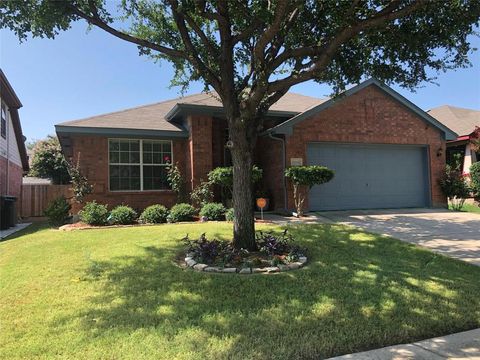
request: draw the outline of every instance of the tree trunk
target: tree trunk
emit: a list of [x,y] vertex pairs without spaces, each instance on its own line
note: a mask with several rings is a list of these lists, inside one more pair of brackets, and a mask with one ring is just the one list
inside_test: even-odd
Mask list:
[[253,136],[249,136],[242,123],[238,121],[235,123],[231,122],[230,132],[230,138],[233,143],[231,151],[233,166],[233,191],[234,221],[234,237],[233,241],[234,245],[237,249],[243,248],[252,251],[256,251],[253,202],[253,187],[252,178],[253,156],[254,143],[252,144],[255,140]]

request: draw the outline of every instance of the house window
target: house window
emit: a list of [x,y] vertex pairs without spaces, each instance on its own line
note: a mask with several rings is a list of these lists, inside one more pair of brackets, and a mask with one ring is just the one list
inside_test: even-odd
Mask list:
[[2,103],[1,106],[1,115],[0,132],[2,138],[6,139],[7,127],[7,114],[6,107],[5,103]]
[[172,146],[171,141],[118,139],[109,139],[109,178],[111,191],[128,191],[159,190],[170,189],[167,179],[167,168],[172,160]]

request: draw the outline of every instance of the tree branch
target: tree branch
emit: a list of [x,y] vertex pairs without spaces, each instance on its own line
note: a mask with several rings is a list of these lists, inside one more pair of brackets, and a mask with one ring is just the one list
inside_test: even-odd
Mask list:
[[216,91],[220,93],[221,87],[221,80],[217,76],[201,59],[199,55],[197,50],[193,44],[191,40],[190,35],[186,26],[184,14],[178,10],[178,2],[175,0],[169,0],[170,5],[173,17],[178,28],[183,42],[185,46],[187,54],[188,59],[200,74],[205,77],[205,78]]
[[69,7],[73,13],[79,17],[84,19],[89,23],[98,27],[116,37],[121,39],[138,45],[139,46],[154,50],[159,52],[173,59],[178,58],[187,59],[186,54],[182,51],[163,46],[149,41],[144,39],[138,38],[131,35],[118,30],[112,27],[105,22],[99,17],[97,12],[95,11],[92,16],[87,14],[75,6],[70,4]]
[[[283,79],[274,81],[269,84],[269,92],[273,93],[313,78],[317,74],[324,70],[333,57],[338,48],[363,31],[371,29],[390,21],[398,19],[409,15],[425,4],[426,0],[418,0],[407,6],[399,10],[395,10],[403,2],[395,0],[375,15],[365,20],[356,23],[352,26],[343,29],[329,42],[323,46],[294,49],[280,54],[273,63],[275,67],[273,70],[291,58],[302,59],[309,57],[319,56],[314,63],[309,69],[302,72],[295,71],[289,76]],[[283,60],[281,63],[279,59]]]

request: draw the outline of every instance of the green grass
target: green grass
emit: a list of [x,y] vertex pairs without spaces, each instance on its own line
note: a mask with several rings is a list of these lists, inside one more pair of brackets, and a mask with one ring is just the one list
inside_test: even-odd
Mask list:
[[[479,213],[480,215],[480,208],[478,205],[472,204],[464,204],[464,205],[460,211],[463,212]],[[449,209],[452,210],[452,207],[449,203]]]
[[290,228],[300,245],[309,247],[309,262],[304,269],[278,274],[248,276],[198,273],[176,267],[172,261],[181,247],[178,239],[189,233],[191,237],[204,233],[227,239],[232,231],[229,223],[196,224],[61,232],[34,225],[14,237],[0,243],[0,358],[159,359],[315,359],[444,335],[480,326],[480,268],[447,258],[396,240],[340,226],[322,225],[306,225]]

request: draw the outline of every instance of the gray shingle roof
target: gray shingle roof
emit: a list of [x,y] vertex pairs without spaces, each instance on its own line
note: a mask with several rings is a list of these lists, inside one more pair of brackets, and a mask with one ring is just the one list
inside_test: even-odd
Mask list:
[[460,136],[467,135],[471,134],[475,129],[476,126],[480,128],[480,111],[476,110],[456,107],[447,105],[439,106],[428,111],[429,114],[440,122],[454,131]]
[[[223,108],[215,93],[200,93],[192,95],[132,108],[110,113],[99,115],[77,120],[69,121],[58,124],[59,126],[74,127],[132,129],[151,130],[182,132],[183,129],[167,120],[166,116],[173,107],[178,104],[205,106]],[[302,112],[313,106],[325,101],[325,99],[301,95],[294,93],[288,93],[270,108],[271,110],[278,111],[286,111],[298,113]]]

